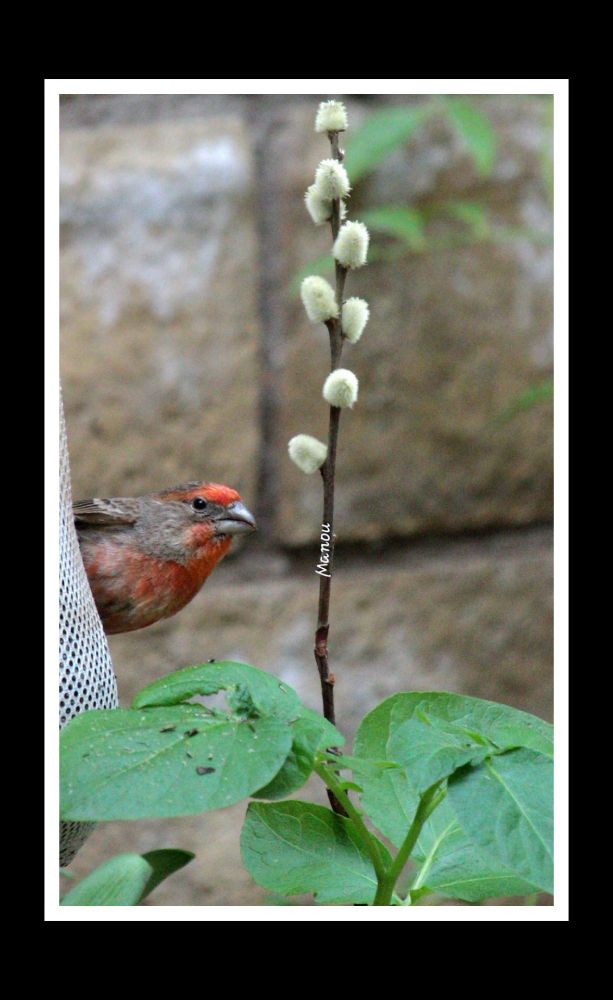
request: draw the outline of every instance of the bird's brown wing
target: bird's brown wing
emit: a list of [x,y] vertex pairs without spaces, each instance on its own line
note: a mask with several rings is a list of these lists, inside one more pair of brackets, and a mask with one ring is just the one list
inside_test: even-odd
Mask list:
[[111,499],[91,498],[73,503],[73,512],[75,523],[81,525],[117,526],[134,524],[138,518],[139,508],[139,501],[132,498],[117,498]]

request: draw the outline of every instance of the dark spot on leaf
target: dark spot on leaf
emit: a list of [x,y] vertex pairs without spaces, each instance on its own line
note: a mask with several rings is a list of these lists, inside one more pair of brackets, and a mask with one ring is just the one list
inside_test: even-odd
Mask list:
[[189,738],[194,736],[198,734],[199,730],[195,728],[184,732],[184,735]]
[[176,725],[174,724],[170,724],[172,725],[167,725],[163,727],[160,729],[160,733],[163,733],[172,731],[176,729]]
[[196,766],[196,771],[199,775],[203,775],[213,773],[216,769],[212,767]]

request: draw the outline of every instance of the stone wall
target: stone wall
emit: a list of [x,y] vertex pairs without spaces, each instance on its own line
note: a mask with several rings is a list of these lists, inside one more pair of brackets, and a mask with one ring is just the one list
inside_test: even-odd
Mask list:
[[[328,363],[325,336],[306,322],[293,280],[298,269],[329,248],[329,234],[310,225],[301,198],[327,143],[311,129],[316,97],[136,96],[64,98],[61,141],[61,367],[75,496],[134,495],[197,477],[226,482],[238,488],[261,523],[260,536],[237,547],[186,611],[141,633],[110,638],[122,701],[166,671],[214,657],[238,658],[278,673],[318,708],[312,644],[317,592],[315,569],[321,500],[319,477],[304,477],[286,459],[286,441],[299,431],[325,438],[326,410],[320,394]],[[443,248],[379,259],[350,278],[347,291],[370,300],[372,319],[359,346],[346,345],[345,362],[360,378],[360,401],[342,420],[338,483],[338,573],[333,590],[331,646],[340,726],[350,737],[363,713],[397,689],[448,689],[503,701],[551,719],[551,620],[552,404],[530,406],[506,421],[499,416],[518,395],[552,373],[552,337],[550,208],[542,167],[548,136],[546,99],[511,95],[470,98],[495,127],[499,147],[492,174],[480,179],[464,146],[443,119],[435,119],[356,187],[351,214],[392,201],[422,208],[456,199],[479,203],[503,238],[483,242],[459,238]],[[237,842],[244,805],[220,813],[172,821],[101,825],[72,866],[79,876],[116,851],[177,845],[196,851],[197,860],[158,889],[151,905],[256,904],[266,897],[241,869]],[[418,104],[422,98],[348,98],[346,102],[355,125],[382,104]],[[376,235],[372,246],[387,254],[390,240]]]

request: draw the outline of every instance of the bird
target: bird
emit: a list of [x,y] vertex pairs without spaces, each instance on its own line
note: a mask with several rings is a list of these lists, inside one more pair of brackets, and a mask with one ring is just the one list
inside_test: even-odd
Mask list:
[[96,606],[106,634],[124,633],[148,627],[158,621],[173,616],[193,599],[217,564],[229,550],[233,536],[256,531],[256,519],[245,506],[237,490],[218,483],[193,481],[135,498],[91,498],[73,503],[74,521],[84,565]]

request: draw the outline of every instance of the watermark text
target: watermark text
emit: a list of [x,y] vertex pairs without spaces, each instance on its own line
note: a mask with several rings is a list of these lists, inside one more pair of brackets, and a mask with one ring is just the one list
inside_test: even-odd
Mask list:
[[322,524],[320,540],[320,559],[315,571],[317,575],[329,578],[332,577],[329,571],[330,559],[330,543],[331,539],[330,528],[330,524]]

